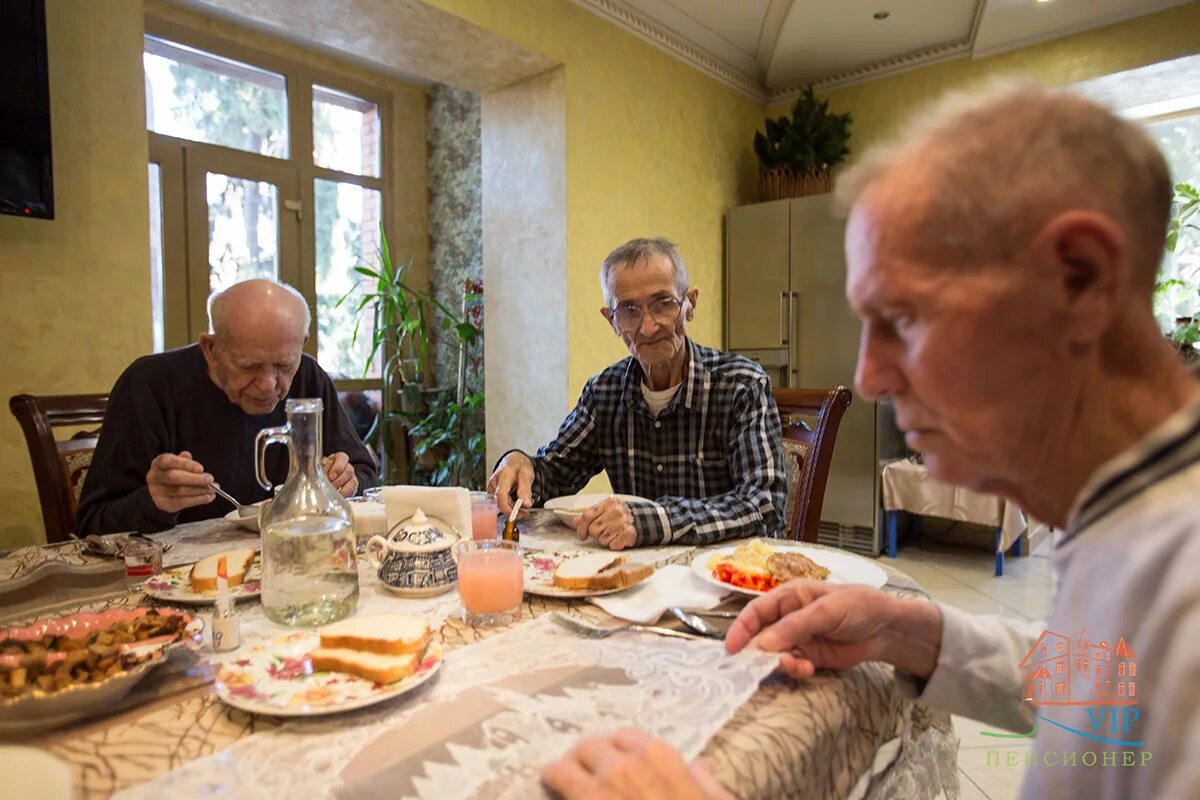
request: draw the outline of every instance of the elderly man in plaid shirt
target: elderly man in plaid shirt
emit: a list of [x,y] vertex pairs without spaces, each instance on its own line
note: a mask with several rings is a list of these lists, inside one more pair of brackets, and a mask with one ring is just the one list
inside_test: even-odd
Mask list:
[[576,493],[594,476],[604,469],[615,492],[653,499],[643,503],[610,498],[586,510],[576,523],[580,541],[592,538],[612,549],[671,543],[705,544],[733,538],[776,535],[785,524],[786,475],[782,457],[780,421],[768,377],[760,366],[746,358],[700,346],[686,336],[686,326],[695,314],[698,289],[689,286],[686,265],[674,245],[663,239],[635,239],[615,249],[604,261],[599,274],[606,304],[600,312],[633,354],[587,381],[578,403],[553,440],[531,457],[516,449],[503,456],[488,482],[505,514],[511,511],[514,494],[528,507],[554,497]]

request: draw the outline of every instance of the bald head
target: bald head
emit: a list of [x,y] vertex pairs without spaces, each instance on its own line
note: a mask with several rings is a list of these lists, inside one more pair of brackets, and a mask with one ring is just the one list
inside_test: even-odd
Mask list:
[[269,280],[248,280],[211,295],[208,304],[210,331],[200,335],[199,345],[208,365],[210,379],[226,394],[230,401],[250,415],[269,414],[286,397],[293,379],[302,361],[302,352],[308,336],[310,313],[302,296],[294,288]]
[[1094,103],[1065,91],[1010,84],[984,91],[949,96],[932,110],[922,110],[918,122],[896,142],[870,150],[838,180],[839,203],[847,209],[868,196],[885,197],[917,232],[918,257],[927,262],[966,266],[1015,258],[1051,218],[1070,211],[1094,211],[1109,217],[1122,231],[1136,289],[1151,292],[1160,261],[1173,192],[1168,167],[1156,145],[1142,129]]
[[208,301],[209,333],[223,339],[231,337],[240,338],[244,335],[261,334],[263,327],[300,338],[306,337],[311,319],[307,303],[299,292],[286,284],[264,279],[254,279],[238,283],[223,291],[213,292]]

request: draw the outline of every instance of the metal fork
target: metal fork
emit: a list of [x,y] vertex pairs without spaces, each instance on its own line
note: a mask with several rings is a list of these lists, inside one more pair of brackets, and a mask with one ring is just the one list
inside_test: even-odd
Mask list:
[[633,631],[651,633],[658,635],[685,639],[714,641],[711,637],[698,635],[663,627],[637,624],[629,624],[614,628],[608,628],[592,626],[554,612],[549,615],[550,620],[568,632],[594,639],[603,639],[620,632],[627,631]]

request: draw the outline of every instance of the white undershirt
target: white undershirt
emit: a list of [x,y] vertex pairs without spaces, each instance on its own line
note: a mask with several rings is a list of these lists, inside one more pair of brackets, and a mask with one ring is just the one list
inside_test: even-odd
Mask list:
[[678,383],[664,390],[653,390],[643,381],[641,387],[644,398],[653,415],[656,416],[667,406],[680,387],[681,383]]

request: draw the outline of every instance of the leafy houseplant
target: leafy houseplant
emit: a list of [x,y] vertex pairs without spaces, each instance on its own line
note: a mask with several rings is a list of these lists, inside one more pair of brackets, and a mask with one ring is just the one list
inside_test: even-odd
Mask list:
[[1200,341],[1200,225],[1190,220],[1200,215],[1200,190],[1188,183],[1175,184],[1174,206],[1168,226],[1165,249],[1174,255],[1175,268],[1173,277],[1160,274],[1155,291],[1155,310],[1166,335],[1180,351],[1181,355],[1188,361],[1200,359],[1200,354],[1194,346]]
[[[482,411],[483,391],[466,386],[464,362],[467,350],[482,342],[482,329],[471,320],[481,318],[482,284],[472,284],[465,289],[461,317],[428,293],[409,286],[410,266],[393,261],[382,229],[378,268],[360,265],[354,269],[362,278],[338,301],[339,305],[358,295],[354,336],[356,342],[364,311],[370,307],[374,322],[371,344],[363,376],[378,357],[383,357],[381,375],[384,386],[382,421],[389,425],[398,423],[406,430],[411,449],[412,474],[406,476],[410,482],[434,485],[476,485],[482,482],[484,436],[474,418]],[[441,330],[459,351],[460,377],[457,389],[425,386],[423,368],[430,354],[431,335],[434,330]],[[385,460],[389,440],[385,434]]]
[[832,167],[844,161],[849,152],[851,114],[831,114],[828,100],[817,100],[811,86],[803,91],[793,107],[791,117],[784,116],[774,120],[766,119],[765,132],[755,132],[754,147],[760,166],[760,200],[772,200],[829,191]]

